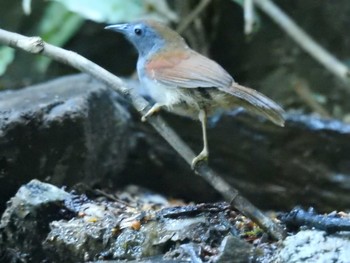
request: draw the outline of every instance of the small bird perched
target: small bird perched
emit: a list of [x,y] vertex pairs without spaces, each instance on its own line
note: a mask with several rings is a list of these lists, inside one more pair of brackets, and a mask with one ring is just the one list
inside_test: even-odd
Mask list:
[[177,114],[199,119],[202,125],[203,141],[204,147],[198,156],[193,159],[192,168],[194,169],[198,162],[207,159],[209,154],[206,129],[207,117],[219,109],[230,109],[241,106],[252,112],[265,117],[280,126],[284,126],[283,109],[273,101],[255,90],[240,85],[217,63],[191,49],[180,35],[165,25],[155,21],[146,20],[137,22],[107,26],[106,28],[121,33],[134,45],[138,52],[137,71],[140,82],[148,89],[150,95],[156,102],[142,118],[143,121],[162,108]]

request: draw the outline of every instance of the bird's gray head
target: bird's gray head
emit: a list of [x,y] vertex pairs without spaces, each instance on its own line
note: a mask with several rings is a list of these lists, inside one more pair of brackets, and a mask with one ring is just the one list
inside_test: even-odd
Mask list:
[[109,29],[123,34],[136,48],[141,56],[146,55],[153,51],[157,51],[167,46],[180,45],[186,46],[186,44],[182,37],[177,33],[166,26],[158,22],[147,20],[138,22],[121,24],[111,25],[104,28]]

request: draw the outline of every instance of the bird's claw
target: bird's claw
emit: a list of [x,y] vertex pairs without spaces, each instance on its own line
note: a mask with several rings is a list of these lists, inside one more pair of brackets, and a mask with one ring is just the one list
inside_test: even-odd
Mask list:
[[162,106],[161,104],[155,103],[148,111],[148,112],[144,114],[141,118],[142,123],[143,122],[146,122],[148,117],[160,111],[160,110]]
[[200,163],[203,162],[207,162],[208,160],[208,152],[206,151],[202,151],[201,153],[192,160],[191,166],[192,170],[195,170]]
[[155,112],[155,111],[151,109],[152,110],[150,110],[145,114],[141,117],[141,121],[144,122],[146,122],[149,116],[153,115]]
[[147,114],[146,114],[142,116],[141,119],[142,122],[146,122],[147,120],[147,116],[148,118]]

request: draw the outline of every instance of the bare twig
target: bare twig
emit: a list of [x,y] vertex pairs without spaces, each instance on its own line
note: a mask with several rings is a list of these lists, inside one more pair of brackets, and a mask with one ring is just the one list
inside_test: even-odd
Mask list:
[[323,65],[324,67],[347,84],[347,87],[350,88],[350,69],[346,65],[341,62],[330,53],[322,47],[299,27],[293,20],[289,17],[277,6],[270,0],[254,0],[255,5],[259,7],[287,33],[292,38],[307,52]]
[[178,26],[176,29],[176,30],[179,34],[183,33],[183,32],[192,22],[206,7],[210,2],[212,0],[202,0],[195,8],[191,13],[186,16]]
[[295,228],[303,227],[307,227],[311,229],[325,230],[329,234],[342,231],[350,231],[350,220],[347,213],[344,217],[341,216],[341,212],[334,214],[333,213],[328,215],[321,214],[317,214],[311,208],[307,211],[300,208],[294,208],[291,212],[284,214],[280,216],[281,221],[285,222],[288,228],[295,230]]
[[[35,54],[41,54],[49,57],[55,60],[71,66],[94,77],[125,96],[130,99],[133,105],[142,115],[146,113],[149,108],[148,102],[144,99],[128,89],[121,79],[83,57],[74,52],[65,50],[46,43],[37,37],[27,37],[0,29],[0,43],[6,45],[26,51]],[[260,226],[268,232],[273,237],[281,240],[284,236],[284,231],[270,219],[237,192],[238,191],[226,182],[205,164],[197,168],[196,172],[219,192],[221,193],[226,200],[231,201],[232,205],[256,222]],[[159,133],[184,159],[190,166],[195,154],[166,123],[163,119],[158,116],[150,116],[147,120]]]
[[300,98],[314,111],[321,115],[320,116],[328,118],[332,115],[319,103],[314,99],[311,91],[309,87],[305,81],[300,80],[295,83],[294,87],[295,91]]
[[253,0],[244,0],[244,33],[247,35],[251,34],[253,30],[254,22],[254,4]]

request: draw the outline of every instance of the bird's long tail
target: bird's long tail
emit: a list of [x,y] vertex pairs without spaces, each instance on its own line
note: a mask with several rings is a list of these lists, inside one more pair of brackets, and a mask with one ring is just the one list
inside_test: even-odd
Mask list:
[[221,89],[226,92],[232,95],[240,100],[239,105],[245,108],[249,111],[259,115],[261,115],[272,121],[274,123],[280,126],[284,126],[285,121],[283,115],[285,113],[283,109],[276,103],[264,95],[257,91],[253,89],[242,86],[235,82],[234,81],[230,88]]

